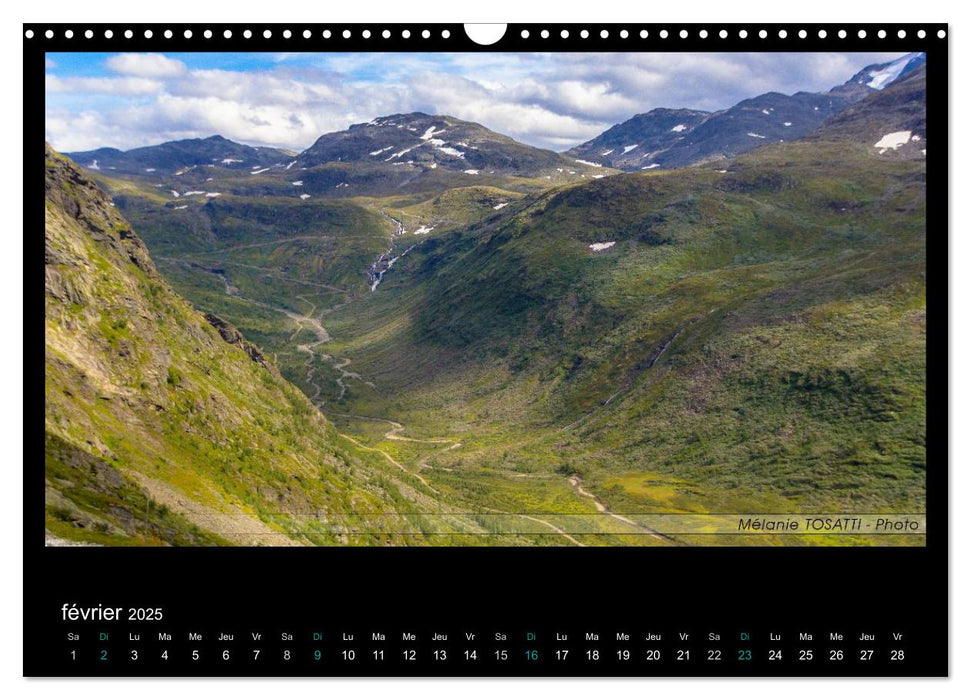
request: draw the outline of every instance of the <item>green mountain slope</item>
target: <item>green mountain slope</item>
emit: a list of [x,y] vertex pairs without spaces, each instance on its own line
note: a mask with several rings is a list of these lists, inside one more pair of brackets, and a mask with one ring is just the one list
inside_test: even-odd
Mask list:
[[53,538],[104,544],[401,544],[439,541],[423,532],[479,532],[482,528],[460,516],[433,521],[396,514],[416,512],[446,513],[452,508],[438,501],[422,478],[344,437],[233,326],[212,315],[204,316],[173,292],[157,272],[143,244],[104,193],[74,165],[48,148],[46,175],[46,430],[47,531]]
[[693,511],[924,510],[924,274],[924,159],[916,141],[893,150],[874,146],[885,133],[917,128],[923,109],[923,69],[854,107],[854,111],[805,141],[774,145],[735,159],[723,170],[704,168],[616,176],[527,198],[472,226],[437,238],[410,255],[365,307],[341,309],[329,321],[335,336],[348,339],[340,348],[383,390],[382,401],[365,404],[410,424],[475,436],[439,462],[475,484],[483,464],[505,474],[582,474],[586,487],[616,512]]

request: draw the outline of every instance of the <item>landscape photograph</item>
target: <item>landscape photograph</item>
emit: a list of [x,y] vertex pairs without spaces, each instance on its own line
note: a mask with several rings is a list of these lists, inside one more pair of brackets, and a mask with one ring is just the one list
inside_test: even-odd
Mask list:
[[922,546],[926,501],[926,65],[922,53],[49,53],[45,62],[45,534],[47,546]]

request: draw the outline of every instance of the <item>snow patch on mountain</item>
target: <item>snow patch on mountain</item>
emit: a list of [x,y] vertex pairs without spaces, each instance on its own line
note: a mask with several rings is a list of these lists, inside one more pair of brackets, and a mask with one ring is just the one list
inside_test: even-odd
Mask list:
[[419,137],[423,140],[427,140],[431,138],[437,134],[443,133],[445,129],[441,129],[437,131],[435,126],[431,126],[426,129],[426,131]]
[[626,154],[633,150],[637,148],[639,144],[633,144],[635,145],[625,146],[623,150],[623,154]]
[[906,143],[911,139],[911,131],[900,131],[886,134],[873,146],[879,149],[880,154],[884,153],[888,150],[895,150]]
[[417,144],[417,145],[410,147],[398,152],[392,154],[384,160],[387,162],[400,157],[406,154],[415,148],[422,144]]
[[681,132],[687,129],[687,126],[683,124],[678,124],[669,131],[676,132]]
[[592,251],[597,252],[608,249],[612,247],[616,244],[616,241],[607,242],[590,244],[589,247]]
[[887,85],[899,77],[910,61],[914,59],[914,54],[908,54],[888,64],[879,70],[870,72],[869,75],[870,80],[865,83],[867,86],[881,91]]
[[465,154],[457,149],[450,147],[438,147],[437,151],[438,150],[449,155],[456,156],[460,158],[464,158]]

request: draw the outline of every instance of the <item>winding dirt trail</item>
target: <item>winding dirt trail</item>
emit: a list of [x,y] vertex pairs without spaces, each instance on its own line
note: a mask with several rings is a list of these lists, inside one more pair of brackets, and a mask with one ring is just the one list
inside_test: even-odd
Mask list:
[[391,427],[383,436],[389,440],[430,444],[446,444],[446,447],[422,459],[417,465],[421,469],[438,469],[449,470],[429,465],[426,460],[444,453],[461,447],[463,443],[447,438],[411,438],[400,435],[405,429],[404,425],[393,420],[352,414],[332,414],[360,420],[388,423]]
[[[399,441],[430,444],[446,444],[446,447],[422,459],[417,463],[418,471],[425,469],[435,469],[426,462],[430,458],[448,451],[459,448],[463,443],[446,438],[429,438],[423,439],[406,437],[399,434],[405,430],[404,424],[389,419],[342,413],[332,413],[331,415],[359,420],[386,423],[392,427],[384,434],[385,439]],[[439,494],[420,474],[408,470],[388,453],[378,448],[364,446],[357,440],[341,432],[341,435],[367,450],[379,452],[385,456],[391,463],[413,475],[434,492]]]
[[350,358],[335,358],[328,354],[315,351],[320,345],[331,342],[331,337],[319,318],[313,315],[316,310],[316,306],[303,296],[296,297],[311,306],[311,310],[306,314],[300,314],[284,309],[277,309],[297,324],[297,328],[290,338],[291,342],[303,330],[309,330],[318,338],[314,342],[295,345],[296,350],[307,354],[308,358],[305,364],[308,370],[306,378],[307,383],[315,389],[310,400],[319,408],[325,404],[319,398],[322,388],[316,380],[316,372],[315,361],[318,357],[326,362],[330,363],[332,368],[339,373],[336,383],[340,390],[338,400],[343,399],[347,390],[346,379],[352,379],[360,381],[373,388],[373,383],[365,381],[359,373],[349,371],[345,368],[352,363]]
[[[437,469],[447,471],[453,471],[445,468],[430,466],[427,461],[431,458],[461,447],[463,443],[447,438],[409,438],[399,434],[405,430],[405,426],[399,422],[388,419],[352,414],[332,414],[343,417],[361,420],[386,423],[392,427],[383,436],[389,440],[393,440],[431,444],[446,444],[446,447],[422,459],[418,464],[419,469]],[[560,535],[576,546],[586,546],[566,531],[550,522],[534,516],[526,514],[510,512],[482,506],[483,510],[499,514],[514,516],[540,524]],[[340,434],[364,449],[380,452],[391,463],[419,479],[434,492],[438,493],[417,473],[408,471],[404,466],[390,455],[382,450],[365,446],[350,436]]]
[[663,535],[620,514],[610,511],[608,507],[594,494],[585,490],[581,485],[581,481],[579,476],[573,475],[568,480],[570,484],[578,495],[582,497],[592,499],[598,512],[635,527],[642,532],[664,541],[673,542],[672,538]]

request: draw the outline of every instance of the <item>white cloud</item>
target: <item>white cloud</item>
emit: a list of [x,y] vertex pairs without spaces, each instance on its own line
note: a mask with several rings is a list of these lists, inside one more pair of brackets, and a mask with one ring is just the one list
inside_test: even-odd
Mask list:
[[149,78],[164,78],[177,76],[186,72],[187,68],[183,62],[165,56],[161,54],[137,53],[125,53],[109,57],[106,61],[106,66],[113,72],[125,75]]
[[163,85],[160,81],[136,77],[109,77],[101,78],[75,77],[61,78],[49,73],[45,77],[46,89],[48,93],[78,93],[127,96],[156,94],[162,89]]

